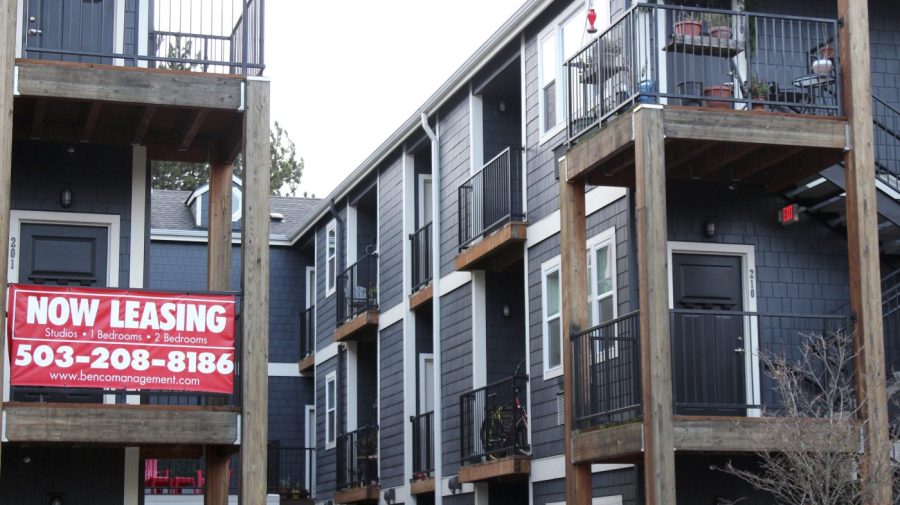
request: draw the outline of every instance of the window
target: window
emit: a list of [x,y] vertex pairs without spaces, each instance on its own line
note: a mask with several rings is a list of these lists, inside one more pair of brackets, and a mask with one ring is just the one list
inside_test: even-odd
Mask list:
[[[592,238],[588,243],[588,307],[589,325],[594,326],[611,320],[616,317],[615,248],[615,229],[611,228]],[[600,361],[618,356],[618,346],[616,341],[604,348],[597,348],[597,356]]]
[[336,264],[337,248],[337,237],[336,220],[331,220],[326,227],[326,297],[332,294],[336,291],[337,262]]
[[[559,132],[564,127],[567,82],[564,63],[586,45],[593,36],[586,32],[586,12],[580,3],[574,8],[569,10],[547,28],[539,37],[539,98],[540,132],[543,141]],[[608,25],[608,13],[604,19],[602,9],[598,14],[598,22],[596,26],[601,29]]]
[[560,272],[560,256],[556,257],[543,263],[541,267],[542,275],[542,306],[543,314],[542,321],[544,376],[548,379],[562,374],[562,346]]
[[325,398],[326,408],[325,431],[325,436],[326,448],[333,448],[336,443],[337,418],[336,377],[336,372],[331,372],[326,375]]

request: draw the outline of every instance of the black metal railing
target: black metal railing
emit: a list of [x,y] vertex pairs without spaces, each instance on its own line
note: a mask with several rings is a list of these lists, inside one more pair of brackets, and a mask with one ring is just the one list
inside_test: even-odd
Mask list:
[[410,235],[412,258],[412,292],[415,292],[427,285],[432,279],[432,224],[430,221],[414,233]]
[[459,248],[464,249],[477,239],[508,222],[517,221],[524,221],[523,198],[522,148],[512,147],[506,149],[485,164],[481,171],[471,177],[458,188],[458,226]]
[[419,480],[428,478],[433,476],[434,466],[434,446],[433,442],[434,438],[434,411],[410,417],[412,425],[412,440],[413,456],[412,460],[413,480]]
[[836,115],[841,114],[840,69],[837,20],[661,5],[637,4],[567,62],[568,135],[571,140],[634,103],[657,103],[727,109],[761,109],[801,114]]
[[355,431],[338,436],[336,445],[337,453],[337,486],[338,490],[354,487],[378,485],[378,440],[379,430],[378,426],[366,426]]
[[378,253],[370,253],[339,274],[337,281],[337,321],[339,325],[367,311],[378,309],[377,277],[378,267]]
[[882,298],[883,328],[885,348],[886,371],[890,377],[896,371],[900,372],[900,270],[896,270],[882,279]]
[[315,480],[315,449],[302,447],[282,447],[270,444],[268,452],[267,468],[267,491],[271,494],[278,494],[283,497],[296,499],[309,498],[313,496],[313,488]]
[[527,375],[518,374],[460,395],[460,428],[461,462],[465,464],[479,462],[486,459],[517,455],[530,454],[527,432],[528,428],[526,387],[528,379]]
[[900,111],[879,98],[873,95],[873,114],[876,173],[879,179],[894,190],[900,192]]
[[580,428],[601,424],[624,422],[641,417],[641,393],[639,313],[633,312],[572,335],[574,391],[573,400],[575,423]]
[[[781,357],[795,362],[811,335],[833,336],[851,331],[850,317],[844,315],[824,314],[770,314],[736,311],[676,309],[670,311],[674,410],[676,414],[729,415],[736,416],[776,414],[783,409],[783,401],[777,395],[773,380],[766,373],[764,356],[771,362]],[[572,335],[575,423],[580,428],[631,421],[642,416],[639,313],[635,312]]]
[[[43,11],[37,2],[24,2],[23,56],[33,58],[228,74],[261,75],[264,68],[264,0],[135,0],[120,13],[115,10],[112,2],[74,2],[60,17]],[[119,41],[114,39],[119,26],[125,27]],[[146,33],[147,39],[141,39],[140,33]]]
[[[161,459],[149,458],[144,460],[144,493],[151,495],[198,495],[203,494],[207,478],[205,464],[202,459]],[[238,490],[237,477],[238,479],[239,457],[234,455],[229,462],[230,473],[229,486],[229,494],[236,494]],[[271,446],[268,453],[271,454]]]
[[299,357],[301,360],[315,353],[315,304],[300,313],[299,328]]
[[772,378],[766,374],[764,357],[771,361],[782,358],[792,361],[798,360],[803,346],[811,335],[832,336],[839,332],[851,332],[850,318],[844,315],[826,314],[788,314],[733,311],[677,309],[670,311],[672,343],[673,393],[675,414],[734,415],[747,415],[752,413],[750,409],[775,413],[782,409],[783,402],[776,394]]

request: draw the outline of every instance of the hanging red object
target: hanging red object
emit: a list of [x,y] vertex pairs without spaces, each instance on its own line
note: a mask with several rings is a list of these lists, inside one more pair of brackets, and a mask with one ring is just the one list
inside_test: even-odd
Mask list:
[[587,14],[587,18],[589,25],[587,29],[587,33],[593,34],[598,31],[595,26],[596,18],[597,20],[597,15],[594,9],[590,8]]

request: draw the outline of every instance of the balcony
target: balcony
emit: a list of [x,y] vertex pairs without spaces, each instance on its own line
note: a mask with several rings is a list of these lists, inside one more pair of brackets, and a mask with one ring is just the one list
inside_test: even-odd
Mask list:
[[528,377],[524,375],[514,375],[508,378],[464,394],[460,395],[460,437],[461,445],[459,478],[461,482],[474,482],[503,478],[510,479],[527,478],[530,473],[531,452],[528,437],[527,399],[526,388]]
[[567,62],[567,123],[569,140],[579,140],[567,155],[567,179],[583,177],[591,184],[633,186],[635,169],[634,138],[645,135],[634,130],[631,115],[642,108],[661,106],[667,176],[685,179],[727,180],[759,184],[774,192],[840,161],[845,143],[837,20],[658,5],[638,4]]
[[341,273],[337,279],[337,328],[333,339],[338,342],[365,339],[371,337],[378,324],[378,253],[372,253],[365,256]]
[[[37,2],[23,2],[22,34],[22,57],[32,59],[223,74],[261,75],[264,68],[263,44],[265,0],[136,0],[117,13],[112,2],[82,2],[62,16],[46,15]],[[131,27],[120,34],[121,26]],[[66,36],[70,33],[80,33],[78,37]]]
[[300,313],[299,338],[299,357],[300,355],[299,369],[301,373],[311,370],[315,364],[315,305],[313,305]]
[[[848,317],[836,315],[766,314],[750,311],[670,310],[675,449],[682,452],[748,452],[791,449],[780,445],[784,439],[775,433],[780,428],[766,419],[779,416],[785,405],[777,394],[760,355],[797,359],[805,339],[811,334],[833,335],[850,327]],[[575,431],[573,435],[573,455],[577,462],[637,461],[643,451],[641,360],[638,311],[573,335]],[[798,445],[815,441],[829,426],[829,420],[809,419],[807,439],[797,440]]]
[[522,148],[509,147],[484,165],[481,171],[471,177],[458,188],[458,232],[460,252],[455,260],[455,270],[495,269],[504,271],[522,257],[522,245],[526,238],[526,226],[523,208],[523,189]]
[[367,426],[352,432],[341,435],[337,438],[337,492],[335,496],[335,503],[356,503],[377,501],[379,497],[378,460],[378,439],[379,431],[378,426]]
[[429,222],[414,233],[410,235],[412,260],[412,293],[410,297],[410,310],[414,309],[430,301],[433,295],[431,287],[432,275],[432,223]]
[[413,474],[410,483],[410,493],[416,495],[433,493],[435,490],[434,473],[434,410],[409,418],[412,425],[412,440],[413,460],[412,464]]

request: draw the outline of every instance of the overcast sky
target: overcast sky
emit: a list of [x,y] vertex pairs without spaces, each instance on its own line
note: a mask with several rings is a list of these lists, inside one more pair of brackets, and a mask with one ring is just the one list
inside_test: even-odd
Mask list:
[[307,192],[323,198],[392,133],[522,4],[525,0],[349,0],[340,2],[328,0],[266,0],[265,74],[272,79],[271,118],[287,129],[306,165],[297,196]]

